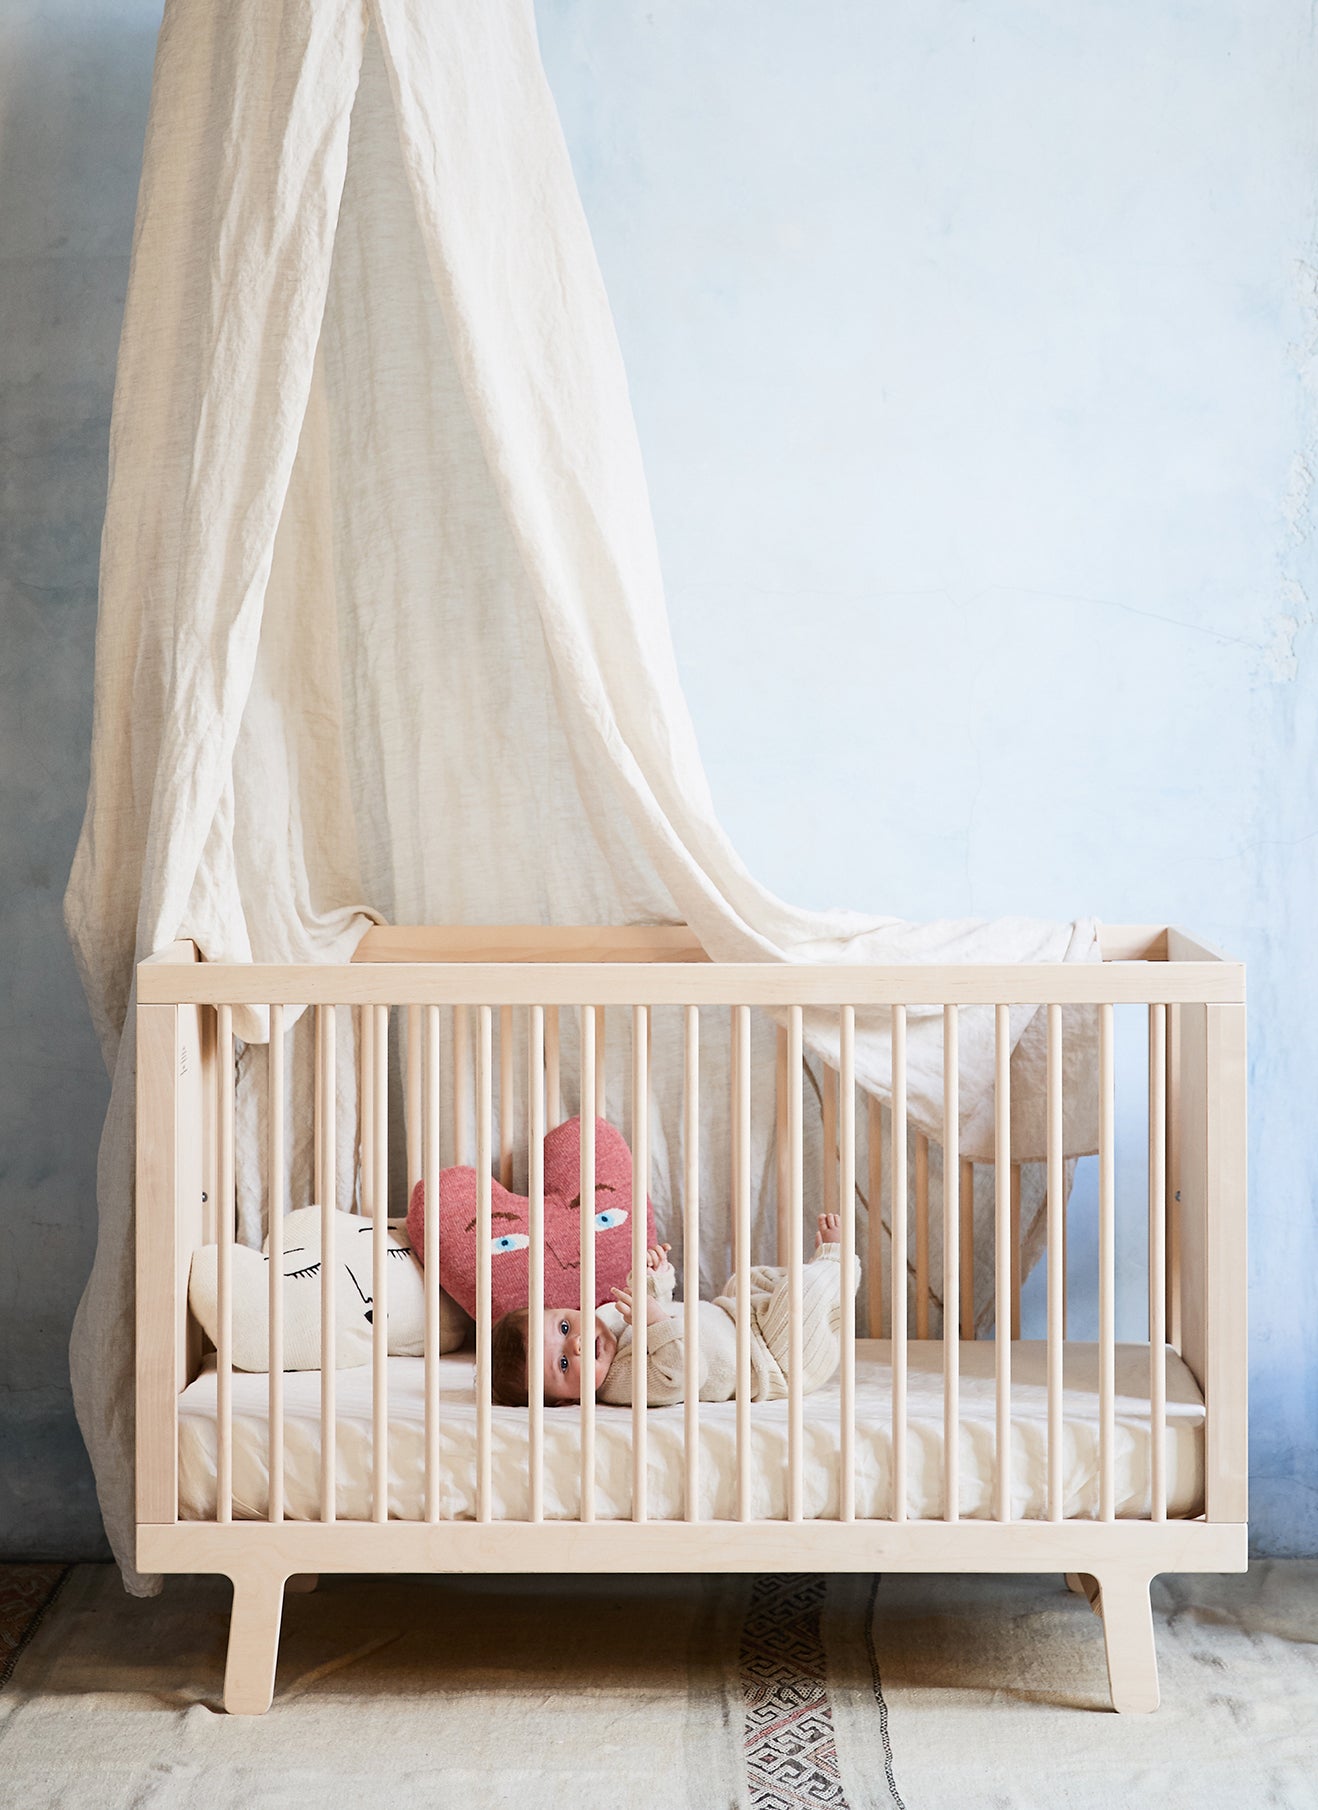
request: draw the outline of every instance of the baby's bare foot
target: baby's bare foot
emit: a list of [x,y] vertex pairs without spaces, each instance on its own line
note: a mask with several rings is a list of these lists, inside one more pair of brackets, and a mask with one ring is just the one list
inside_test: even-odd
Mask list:
[[818,1245],[841,1243],[842,1235],[842,1223],[840,1214],[826,1213],[818,1215]]

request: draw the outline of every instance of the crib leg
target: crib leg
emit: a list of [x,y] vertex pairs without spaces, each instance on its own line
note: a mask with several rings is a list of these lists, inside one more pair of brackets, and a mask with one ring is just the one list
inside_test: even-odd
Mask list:
[[1103,1621],[1109,1683],[1114,1710],[1126,1713],[1148,1713],[1159,1705],[1159,1687],[1150,1594],[1150,1578],[1142,1573],[1119,1570],[1102,1574],[1095,1606]]
[[251,1566],[233,1574],[233,1597],[224,1690],[224,1707],[229,1714],[263,1715],[272,1702],[284,1593],[284,1577],[263,1567]]

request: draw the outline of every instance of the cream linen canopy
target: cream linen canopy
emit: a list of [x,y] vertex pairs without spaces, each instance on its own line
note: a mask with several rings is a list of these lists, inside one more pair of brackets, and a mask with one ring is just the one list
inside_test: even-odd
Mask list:
[[[112,1543],[132,1589],[153,1587],[132,1568],[133,964],[174,937],[193,937],[209,959],[345,960],[371,922],[688,922],[715,960],[1079,960],[1093,955],[1094,927],[1013,920],[926,923],[792,908],[755,883],[720,830],[677,676],[647,495],[618,343],[538,51],[530,0],[169,0],[160,36],[114,402],[102,561],[90,797],[66,901],[67,920],[113,1083],[99,1169],[100,1244],[72,1338],[74,1391]],[[963,1149],[986,1148],[992,1017],[968,1011],[962,1037]],[[910,1116],[936,1137],[941,1099],[939,1024],[910,1014]],[[679,1099],[656,1031],[655,1196],[662,1213]],[[255,1147],[265,1026],[249,1014],[239,1066],[239,1143]],[[878,1013],[857,1028],[858,1077],[882,1097],[888,1088],[886,1020]],[[767,1166],[773,1066],[757,1033],[756,1174]],[[261,1195],[240,1147],[240,1235],[259,1238]],[[1040,1039],[1024,1011],[1013,1019],[1018,1071],[1038,1062]],[[728,1139],[708,1137],[712,1202]],[[1068,1037],[1073,1097],[1087,1040]],[[809,1025],[814,1056],[829,1055],[828,1027]],[[351,1141],[354,1102],[345,1096],[338,1120]]]

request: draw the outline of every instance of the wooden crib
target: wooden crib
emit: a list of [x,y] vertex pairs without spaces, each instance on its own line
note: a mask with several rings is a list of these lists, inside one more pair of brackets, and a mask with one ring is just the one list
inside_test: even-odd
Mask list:
[[[191,943],[172,944],[137,969],[137,1556],[144,1571],[226,1573],[235,1585],[224,1705],[257,1714],[271,1704],[284,1590],[323,1572],[753,1570],[1057,1571],[1101,1613],[1114,1707],[1150,1711],[1159,1699],[1148,1584],[1161,1571],[1238,1571],[1246,1566],[1246,1096],[1244,969],[1174,928],[1107,927],[1101,964],[864,967],[712,964],[686,929],[374,929],[348,966],[204,964]],[[805,1225],[822,1208],[842,1213],[844,1264],[858,1253],[857,1181],[877,1201],[886,1174],[895,1210],[887,1255],[869,1238],[860,1302],[845,1298],[840,1371],[830,1395],[803,1403],[798,1373],[786,1404],[751,1404],[745,1313],[741,1314],[737,1401],[675,1408],[544,1410],[536,1374],[528,1409],[493,1408],[489,1392],[491,1230],[489,1185],[478,1200],[478,1311],[461,1510],[447,1508],[440,1369],[438,1264],[426,1266],[426,1357],[413,1360],[417,1409],[411,1431],[389,1422],[403,1383],[386,1347],[385,1205],[389,1200],[389,1038],[391,1021],[404,1052],[407,1182],[424,1175],[431,1203],[441,1163],[472,1159],[481,1178],[513,1176],[513,1093],[520,1092],[530,1211],[533,1351],[543,1336],[537,1297],[544,1256],[542,1134],[562,1116],[560,1017],[571,1012],[581,1126],[581,1200],[594,1199],[594,1120],[604,1101],[603,1024],[625,1039],[634,1168],[633,1263],[644,1263],[652,1015],[680,1020],[682,1155],[671,1189],[682,1293],[698,1294],[701,1238],[699,1127],[701,1032],[730,1039],[731,1253],[738,1274],[772,1210],[780,1262],[792,1268],[797,1338]],[[372,1215],[376,1308],[363,1441],[370,1472],[358,1514],[341,1512],[343,1392],[357,1372],[282,1373],[282,1292],[270,1263],[270,1376],[235,1380],[229,1348],[235,1215],[234,1009],[258,1004],[270,1010],[267,1207],[276,1226],[287,1201],[284,1032],[291,1007],[312,1012],[315,1192],[329,1218],[336,1192],[336,1019],[355,1012],[361,1211]],[[1066,1167],[1062,1141],[1062,1006],[1093,1005],[1099,1024],[1098,1339],[1067,1343]],[[1047,1019],[1046,1338],[1021,1341],[1020,1180],[1011,1150],[1009,1005],[1040,1005]],[[1115,1011],[1135,1007],[1147,1029],[1147,1297],[1139,1349],[1117,1345]],[[957,1155],[959,1013],[994,1007],[993,1340],[976,1339],[973,1260],[975,1167]],[[946,1146],[932,1206],[928,1139],[905,1131],[907,1007],[941,1007]],[[770,1014],[777,1028],[774,1184],[756,1191],[751,1164],[751,1014]],[[200,1519],[180,1511],[180,1399],[204,1375],[212,1378],[214,1471]],[[818,1179],[806,1177],[803,1012],[833,1015],[840,1061],[820,1076],[824,1162]],[[892,1124],[855,1084],[855,1013],[891,1006]],[[234,1503],[235,1381],[260,1390],[262,1488],[261,1519]],[[205,1242],[218,1242],[220,1333],[212,1356],[188,1310],[190,1257]],[[304,1519],[289,1512],[285,1463],[294,1424],[319,1446],[319,1492]],[[630,1441],[630,1495],[601,1509],[596,1443]],[[560,1467],[569,1426],[576,1500],[546,1499],[546,1457]],[[390,1516],[390,1436],[416,1489]],[[582,1212],[581,1303],[594,1309],[593,1240]],[[1062,1470],[1093,1435],[1088,1497]],[[330,1263],[322,1273],[322,1335],[333,1344]],[[522,1481],[510,1496],[503,1469],[512,1436]],[[941,1274],[931,1275],[931,1221],[942,1237]],[[1021,1478],[1022,1451],[1037,1454],[1038,1478]]]

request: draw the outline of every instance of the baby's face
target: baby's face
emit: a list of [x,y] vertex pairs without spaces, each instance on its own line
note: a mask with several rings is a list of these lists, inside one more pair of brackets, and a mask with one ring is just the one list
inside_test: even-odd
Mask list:
[[[591,1351],[583,1351],[582,1316],[578,1309],[556,1309],[545,1313],[544,1354],[544,1399],[548,1402],[579,1402],[582,1398],[582,1378],[591,1375]],[[591,1395],[596,1394],[603,1383],[617,1350],[617,1340],[605,1322],[596,1315],[585,1342],[588,1348],[593,1338],[593,1380],[589,1384]]]

